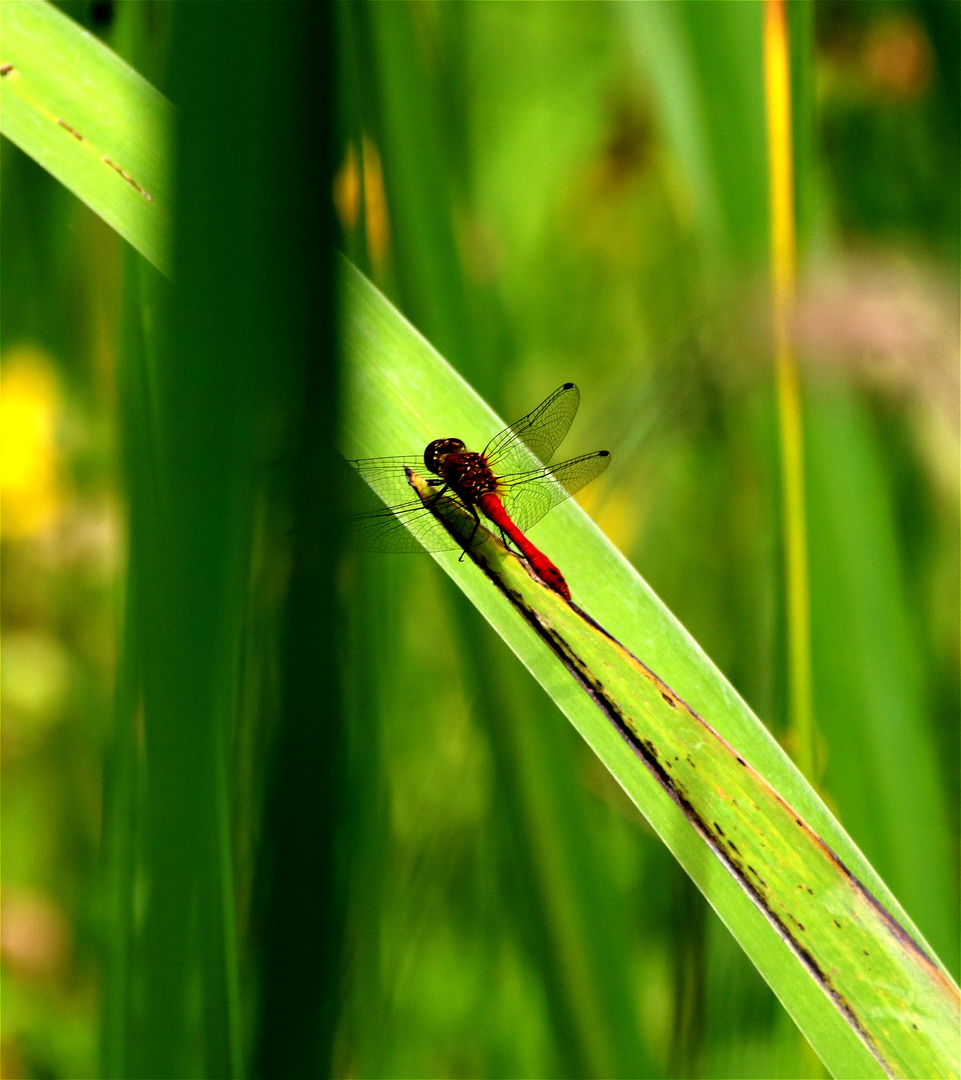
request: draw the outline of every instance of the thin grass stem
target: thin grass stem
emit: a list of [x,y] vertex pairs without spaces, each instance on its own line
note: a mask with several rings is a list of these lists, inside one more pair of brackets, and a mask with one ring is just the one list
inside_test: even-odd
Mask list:
[[800,376],[789,330],[796,289],[797,249],[795,219],[789,55],[786,0],[764,0],[764,76],[769,169],[771,232],[771,281],[772,323],[780,439],[787,619],[790,740],[798,768],[814,783],[819,773],[813,710],[807,527],[805,497],[803,427]]

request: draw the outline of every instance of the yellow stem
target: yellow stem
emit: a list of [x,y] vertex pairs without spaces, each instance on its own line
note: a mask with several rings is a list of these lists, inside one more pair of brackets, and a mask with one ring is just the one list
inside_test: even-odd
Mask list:
[[789,55],[785,0],[764,0],[764,65],[771,218],[772,327],[779,417],[787,610],[789,700],[790,727],[798,766],[813,783],[818,774],[812,695],[808,563],[801,394],[799,370],[791,339],[790,324],[796,289],[796,247]]

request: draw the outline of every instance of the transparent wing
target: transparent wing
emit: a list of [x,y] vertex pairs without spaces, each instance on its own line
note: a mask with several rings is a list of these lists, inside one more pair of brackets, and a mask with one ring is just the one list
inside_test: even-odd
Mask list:
[[[405,456],[372,458],[352,460],[348,462],[360,477],[388,507],[398,504],[408,504],[414,496],[408,483],[405,468],[410,466],[424,476],[425,471],[420,455],[412,454]],[[354,498],[354,503],[363,509],[373,509],[379,506],[378,500],[368,497]]]
[[348,542],[355,550],[396,553],[423,553],[427,551],[440,551],[456,549],[458,545],[438,520],[418,499],[407,505],[349,517],[347,521]]
[[529,413],[506,428],[490,441],[483,453],[495,474],[503,475],[530,471],[539,465],[546,464],[568,432],[579,405],[579,391],[573,383],[566,383]]
[[552,467],[547,467],[535,472],[528,472],[513,476],[501,477],[500,497],[506,512],[522,532],[526,532],[555,506],[567,499],[604,471],[610,463],[609,451],[601,451],[571,459]]
[[416,460],[414,454],[406,457],[389,457],[355,460],[349,462],[368,486],[358,485],[352,488],[347,523],[348,544],[357,550],[400,553],[419,553],[454,549],[458,546],[444,527],[413,493],[404,470]]

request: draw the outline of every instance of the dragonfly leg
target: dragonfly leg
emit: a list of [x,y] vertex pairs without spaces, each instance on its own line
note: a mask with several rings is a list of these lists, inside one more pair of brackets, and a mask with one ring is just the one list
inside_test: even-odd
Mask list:
[[470,536],[467,542],[467,546],[462,552],[458,561],[461,561],[467,553],[467,549],[473,546],[473,542],[481,523],[475,506],[471,503],[467,502],[466,507],[470,513],[474,520],[474,526]]

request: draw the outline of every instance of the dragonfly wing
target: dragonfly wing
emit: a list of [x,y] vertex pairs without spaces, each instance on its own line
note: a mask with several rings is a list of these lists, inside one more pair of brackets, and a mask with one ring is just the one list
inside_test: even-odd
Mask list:
[[568,432],[579,405],[579,391],[573,383],[566,383],[528,414],[512,424],[493,438],[484,451],[485,457],[495,473],[501,475],[530,471],[538,465],[546,464]]
[[356,485],[351,489],[348,508],[355,511],[347,516],[347,532],[350,545],[357,550],[403,553],[450,550],[456,548],[457,544],[437,519],[412,492],[404,469],[413,461],[412,457],[357,459],[349,462],[368,486]]
[[[404,457],[383,457],[354,460],[348,461],[355,471],[387,506],[406,505],[414,496],[408,482],[405,467],[411,467],[423,475],[426,471],[415,454]],[[354,499],[362,504],[361,509],[379,507],[378,501],[367,496],[365,487],[364,494]]]
[[564,461],[556,466],[501,479],[501,500],[507,513],[521,531],[527,531],[554,507],[574,494],[606,469],[610,462],[610,454],[605,450]]
[[349,545],[357,550],[375,552],[404,553],[420,553],[455,549],[458,545],[439,521],[418,499],[405,506],[385,507],[367,514],[350,516],[347,521]]

